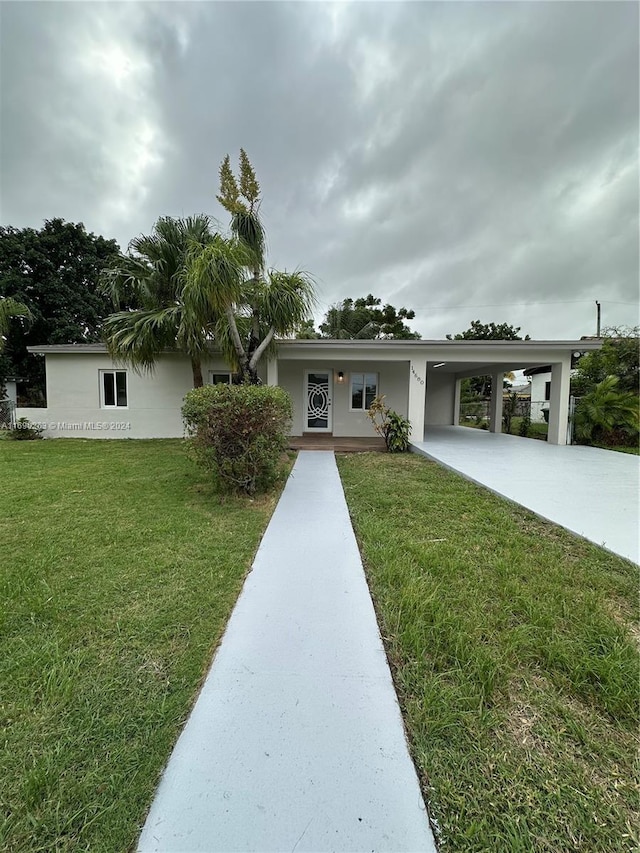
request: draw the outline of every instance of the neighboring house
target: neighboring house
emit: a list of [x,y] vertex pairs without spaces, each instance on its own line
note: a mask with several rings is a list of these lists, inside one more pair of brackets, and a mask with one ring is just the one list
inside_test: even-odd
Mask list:
[[13,425],[14,421],[16,405],[17,405],[17,383],[21,380],[17,377],[10,376],[5,378],[3,384],[6,393],[2,395],[2,389],[0,386],[0,428],[7,428]]
[[[503,373],[551,365],[549,442],[566,444],[571,353],[579,344],[574,341],[515,341],[335,340],[281,340],[276,357],[261,366],[261,381],[283,387],[292,396],[294,412],[291,434],[323,433],[341,437],[371,437],[373,428],[367,416],[368,405],[376,394],[384,394],[388,405],[411,421],[413,437],[422,440],[425,425],[457,425],[462,378],[491,374],[496,392],[490,404],[490,430],[501,431]],[[47,409],[18,409],[16,414],[45,425],[45,436],[158,438],[183,436],[180,410],[183,397],[191,389],[192,376],[189,358],[173,351],[162,355],[152,373],[140,373],[113,362],[102,344],[30,346],[30,352],[46,358]],[[231,381],[230,370],[213,350],[209,362],[202,366],[205,382]],[[581,350],[599,349],[601,341],[580,342]]]
[[541,423],[545,421],[544,413],[549,411],[550,400],[551,396],[551,370],[550,365],[533,368],[524,371],[524,375],[529,377],[531,382],[531,422],[536,423]]
[[14,407],[17,403],[17,379],[14,377],[7,377],[4,382],[4,386],[6,390],[6,394],[5,399],[12,403]]

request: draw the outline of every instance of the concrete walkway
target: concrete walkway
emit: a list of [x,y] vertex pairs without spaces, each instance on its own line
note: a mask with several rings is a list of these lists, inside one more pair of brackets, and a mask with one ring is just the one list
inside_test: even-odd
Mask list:
[[635,562],[640,562],[639,516],[640,506],[640,461],[637,456],[580,446],[558,446],[539,441],[463,427],[428,427],[423,442],[412,442],[414,449],[499,494],[615,553]]
[[408,753],[401,717],[333,453],[301,452],[269,525],[198,700],[169,760],[139,842],[138,851],[208,851],[297,851],[385,851],[423,853],[436,850],[415,771]]

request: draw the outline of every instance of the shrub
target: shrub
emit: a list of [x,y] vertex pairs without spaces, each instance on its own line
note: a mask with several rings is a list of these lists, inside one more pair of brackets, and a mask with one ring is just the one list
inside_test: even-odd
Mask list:
[[522,437],[528,437],[531,428],[531,424],[530,405],[528,405],[525,410],[520,421],[519,428],[519,435]]
[[392,452],[406,452],[409,448],[409,437],[412,426],[408,420],[396,412],[389,409],[384,403],[384,395],[378,395],[372,402],[368,411],[368,415],[377,433],[383,437],[388,451]]
[[7,438],[14,440],[36,440],[42,438],[42,429],[33,425],[26,417],[22,417],[17,420],[15,424],[7,433]]
[[516,413],[518,402],[518,397],[516,392],[507,395],[503,400],[503,423],[504,433],[511,434],[512,422]]
[[282,475],[281,456],[287,445],[287,435],[292,415],[292,407],[289,395],[279,387],[268,386],[219,384],[195,389],[187,394],[182,409],[183,418],[199,463],[214,474],[218,489],[223,492],[243,492],[249,494],[270,489]]
[[594,387],[592,391],[587,394],[578,401],[575,413],[575,430],[577,439],[584,443],[598,442],[612,445],[628,443],[629,439],[637,440],[639,424],[638,396],[631,392],[618,390],[619,380],[617,376],[608,376]]

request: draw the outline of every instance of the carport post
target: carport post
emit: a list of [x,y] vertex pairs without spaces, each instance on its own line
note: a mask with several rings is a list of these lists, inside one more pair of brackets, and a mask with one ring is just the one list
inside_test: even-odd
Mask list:
[[277,357],[271,357],[267,362],[267,385],[272,386],[278,386],[278,364]]
[[455,379],[454,394],[453,414],[453,418],[452,422],[454,426],[459,426],[460,410],[461,388],[462,380],[458,378]]
[[492,386],[490,402],[490,431],[494,433],[501,433],[502,427],[503,403],[503,385],[504,373],[492,374]]
[[551,391],[549,405],[548,443],[560,445],[565,445],[567,440],[569,396],[570,390],[570,356],[563,361],[551,364]]
[[412,426],[411,435],[412,439],[418,441],[424,441],[425,404],[426,384],[426,359],[412,359],[409,363],[409,384],[408,407],[408,418]]

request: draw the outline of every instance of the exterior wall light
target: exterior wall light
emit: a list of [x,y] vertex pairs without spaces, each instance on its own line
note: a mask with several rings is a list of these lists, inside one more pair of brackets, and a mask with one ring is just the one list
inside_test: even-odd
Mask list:
[[344,382],[345,376],[344,372],[339,370],[337,378],[337,382],[341,384]]

